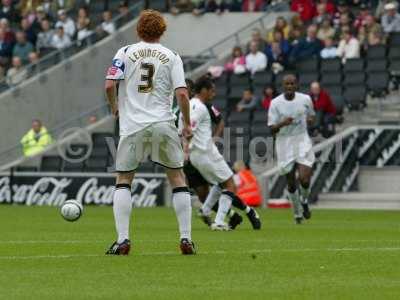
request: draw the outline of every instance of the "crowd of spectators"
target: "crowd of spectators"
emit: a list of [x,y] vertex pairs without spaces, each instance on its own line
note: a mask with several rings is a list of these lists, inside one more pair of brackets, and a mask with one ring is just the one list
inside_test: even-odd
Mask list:
[[[326,0],[313,1],[309,0],[292,0],[291,5],[291,10],[298,13],[288,21],[282,17],[278,17],[272,30],[266,33],[254,28],[251,39],[243,48],[235,47],[230,58],[224,67],[225,72],[239,75],[246,72],[254,76],[259,72],[270,70],[276,75],[286,69],[294,69],[295,64],[304,59],[315,58],[326,59],[339,58],[344,65],[348,59],[357,58],[365,54],[369,47],[384,44],[391,33],[400,31],[400,21],[399,6],[397,2],[389,1],[368,1],[362,0],[346,1],[340,0],[336,1]],[[333,133],[332,124],[342,117],[336,115],[336,109],[328,92],[317,82],[313,82],[309,87],[309,93],[312,98],[317,114],[317,125],[312,129],[314,133],[322,133],[325,137]],[[261,91],[244,90],[241,101],[236,105],[236,111],[242,111],[260,108],[268,109],[272,100],[276,95],[275,88],[267,82],[265,88]]]
[[[110,8],[110,0],[106,0],[102,2],[86,0],[1,0],[0,7],[0,79],[6,78],[7,85],[16,85],[25,79],[30,75],[25,66],[30,63],[38,62],[40,58],[57,49],[64,49],[75,43],[79,47],[87,37],[95,35],[94,40],[115,32],[116,26],[113,21],[113,14]],[[128,0],[119,2],[118,13],[128,14]],[[103,11],[98,11],[100,5]]]

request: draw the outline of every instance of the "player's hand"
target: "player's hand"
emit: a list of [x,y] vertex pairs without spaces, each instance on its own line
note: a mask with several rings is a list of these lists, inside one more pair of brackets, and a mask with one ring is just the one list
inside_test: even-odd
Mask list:
[[287,117],[289,118],[284,119],[282,123],[282,126],[287,126],[293,123],[294,119],[291,117]]
[[111,107],[111,111],[113,116],[116,118],[119,116],[119,112],[118,107],[119,106],[115,105]]
[[190,125],[185,125],[182,130],[182,136],[188,141],[192,138],[193,134],[192,133],[192,129]]

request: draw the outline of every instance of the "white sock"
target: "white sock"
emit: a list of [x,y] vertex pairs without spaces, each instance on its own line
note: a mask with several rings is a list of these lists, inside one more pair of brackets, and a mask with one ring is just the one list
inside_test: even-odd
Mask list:
[[215,220],[215,222],[217,225],[221,225],[225,223],[225,218],[231,206],[232,202],[232,197],[225,193],[222,193],[220,198],[219,201],[219,205],[217,213]]
[[124,185],[120,187],[117,185],[115,192],[114,190],[113,205],[113,209],[116,228],[117,233],[118,237],[117,243],[122,243],[125,239],[129,239],[129,229],[130,221],[132,206],[132,202],[130,186],[128,185]]
[[295,218],[302,217],[302,208],[299,195],[298,192],[298,190],[297,190],[293,193],[288,192],[288,197],[290,201],[291,201],[293,206],[293,210],[294,216]]
[[247,214],[251,211],[251,208],[248,206],[246,206],[245,211],[246,215]]
[[201,208],[204,215],[208,216],[211,214],[212,210],[212,209],[217,202],[221,196],[222,191],[220,187],[217,185],[213,185],[210,190],[204,203]]
[[304,203],[308,203],[308,199],[310,194],[310,187],[306,188],[304,188],[301,184],[300,187],[300,193],[302,197],[302,199],[301,199]]
[[191,199],[189,191],[186,187],[181,187],[173,189],[173,204],[176,214],[178,222],[180,235],[181,239],[185,238],[191,240],[191,220],[192,216]]

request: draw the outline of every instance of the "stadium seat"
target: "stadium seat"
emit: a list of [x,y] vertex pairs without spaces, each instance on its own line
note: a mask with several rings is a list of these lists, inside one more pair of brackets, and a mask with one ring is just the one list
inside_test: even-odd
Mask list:
[[108,156],[109,155],[109,151],[107,146],[101,145],[94,145],[91,152],[90,156],[97,157],[103,157],[103,158]]
[[40,171],[45,172],[58,172],[61,170],[62,162],[62,158],[58,156],[43,156],[41,160],[41,162]]
[[393,46],[395,47],[390,47],[389,50],[388,55],[388,59],[391,61],[396,60],[400,60],[400,46]]
[[238,124],[239,124],[245,127],[244,125],[248,125],[250,121],[250,117],[251,115],[250,111],[236,112],[236,111],[231,113],[228,119],[228,125],[231,126]]
[[340,72],[342,66],[341,61],[339,58],[335,58],[331,59],[325,59],[321,60],[320,71],[321,74],[323,75],[327,73],[328,73]]
[[353,59],[348,59],[344,65],[343,68],[343,72],[346,74],[352,72],[360,72],[364,71],[364,60],[360,58],[355,58]]
[[370,74],[367,81],[367,85],[370,92],[372,96],[377,97],[381,97],[387,94],[389,82],[389,74],[386,72],[375,72]]
[[395,75],[399,75],[400,73],[400,59],[398,60],[394,60],[390,62],[389,68],[388,68],[391,74]]
[[341,115],[343,114],[343,110],[345,106],[345,101],[342,95],[340,94],[331,94],[331,98],[335,106],[337,113],[337,115]]
[[243,90],[244,92],[245,88],[248,88],[248,86],[233,86],[230,88],[229,97],[230,98],[237,98],[241,99],[243,94]]
[[106,138],[114,138],[112,134],[110,133],[102,132],[98,132],[100,133],[93,133],[92,136],[93,146],[105,146],[107,145]]
[[400,32],[392,32],[389,37],[388,42],[388,43],[391,47],[394,46],[400,46]]
[[325,87],[328,86],[334,86],[341,85],[342,81],[342,76],[340,72],[336,73],[322,73],[321,84],[321,85]]
[[367,93],[365,85],[361,85],[357,86],[354,86],[348,89],[346,89],[343,96],[350,110],[357,110],[362,108],[366,106],[366,95]]
[[267,111],[263,110],[258,110],[254,112],[253,111],[252,121],[252,125],[256,125],[262,124],[260,125],[264,124],[264,126],[267,126],[268,116],[268,115]]
[[68,158],[75,159],[79,158],[87,154],[88,149],[88,145],[84,144],[73,144],[67,149],[66,154],[66,155]]
[[263,87],[266,85],[271,84],[273,83],[273,79],[274,77],[272,72],[270,71],[265,71],[263,72],[259,72],[255,73],[252,79],[252,82],[253,88],[262,87]]
[[344,86],[348,87],[349,86],[360,85],[364,83],[365,83],[366,75],[364,72],[353,72],[351,73],[346,73],[343,82]]
[[371,73],[379,72],[383,72],[387,70],[387,63],[386,59],[382,59],[380,60],[372,60],[367,62],[366,71],[366,72]]
[[245,88],[250,86],[250,78],[248,74],[247,73],[242,75],[238,75],[232,74],[229,78],[229,83],[230,87],[236,87],[241,86],[239,87]]
[[267,138],[268,137],[272,137],[272,135],[269,127],[267,126],[261,125],[263,126],[257,125],[259,126],[253,126],[251,129],[251,136],[252,138],[257,137],[263,137]]
[[90,172],[106,172],[107,170],[108,165],[108,161],[106,157],[89,157],[86,162],[85,169],[85,171]]
[[37,171],[37,167],[33,166],[17,166],[16,169],[17,172],[35,172]]
[[330,85],[326,86],[323,86],[323,88],[329,92],[331,94],[341,95],[343,94],[342,91],[342,86],[340,85]]
[[302,86],[308,86],[309,89],[309,86],[312,82],[317,81],[319,80],[319,76],[318,72],[314,72],[316,73],[300,73],[299,76],[299,85]]
[[296,71],[299,74],[310,73],[318,73],[319,66],[319,62],[318,58],[311,58],[307,59],[304,59],[297,62],[296,63],[295,65]]
[[376,60],[381,60],[385,59],[386,55],[386,46],[382,45],[377,45],[375,46],[371,46],[367,49],[366,56],[367,61]]
[[225,110],[227,106],[227,102],[226,98],[218,98],[214,100],[213,99],[212,103],[216,108],[222,111],[224,111]]

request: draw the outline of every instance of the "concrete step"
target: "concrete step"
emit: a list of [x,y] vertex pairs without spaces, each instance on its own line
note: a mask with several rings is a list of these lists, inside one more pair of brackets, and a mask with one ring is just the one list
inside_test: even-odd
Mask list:
[[320,194],[318,202],[314,206],[314,208],[321,209],[367,209],[390,210],[400,210],[400,193],[327,193],[323,194]]

